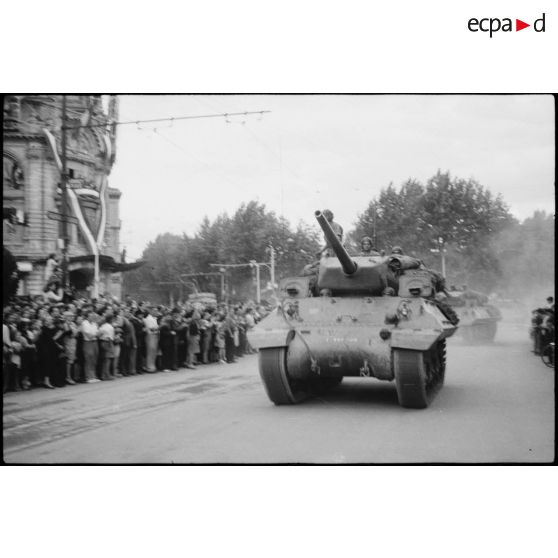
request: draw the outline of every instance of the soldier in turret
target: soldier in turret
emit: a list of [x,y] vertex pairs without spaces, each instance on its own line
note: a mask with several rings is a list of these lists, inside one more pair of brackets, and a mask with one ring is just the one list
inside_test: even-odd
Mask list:
[[361,247],[361,251],[359,255],[362,256],[380,256],[380,253],[373,247],[373,243],[371,237],[365,236],[360,240]]

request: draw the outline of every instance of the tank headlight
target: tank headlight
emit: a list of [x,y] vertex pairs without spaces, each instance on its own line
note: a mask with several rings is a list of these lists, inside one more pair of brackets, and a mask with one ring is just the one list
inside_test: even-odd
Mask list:
[[379,334],[382,340],[384,340],[384,341],[390,338],[391,336],[391,331],[387,329],[384,328],[380,330]]

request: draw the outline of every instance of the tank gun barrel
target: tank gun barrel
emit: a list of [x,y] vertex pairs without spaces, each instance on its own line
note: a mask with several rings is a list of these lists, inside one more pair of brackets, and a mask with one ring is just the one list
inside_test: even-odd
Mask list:
[[320,226],[321,227],[328,242],[331,246],[342,266],[344,273],[348,275],[356,273],[357,265],[350,256],[333,230],[326,218],[320,210],[315,211],[315,216]]

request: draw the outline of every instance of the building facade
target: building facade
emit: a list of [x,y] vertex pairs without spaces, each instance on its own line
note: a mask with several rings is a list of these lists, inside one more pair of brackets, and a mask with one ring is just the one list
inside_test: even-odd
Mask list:
[[[5,95],[4,101],[3,154],[3,244],[16,258],[20,274],[19,295],[34,295],[42,293],[46,283],[45,270],[46,261],[50,253],[60,255],[63,242],[63,226],[64,212],[68,217],[68,267],[70,284],[79,294],[91,294],[95,291],[121,297],[122,271],[133,266],[122,262],[119,237],[121,225],[119,214],[120,191],[109,186],[108,180],[116,155],[116,123],[118,116],[118,100],[116,96],[85,95],[66,95],[66,153],[68,184],[68,204],[66,212],[63,211],[62,172],[62,95]],[[95,278],[95,269],[100,270]]]

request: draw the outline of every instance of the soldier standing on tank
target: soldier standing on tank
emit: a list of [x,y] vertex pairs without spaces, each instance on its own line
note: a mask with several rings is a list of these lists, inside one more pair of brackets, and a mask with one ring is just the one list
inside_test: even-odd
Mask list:
[[[328,222],[331,228],[338,238],[340,242],[342,242],[343,236],[343,228],[339,224],[334,221],[334,215],[331,210],[325,209],[322,213]],[[332,248],[328,240],[324,237],[326,243],[324,247],[321,251],[321,253],[328,257],[332,255]]]
[[316,290],[317,281],[319,269],[320,262],[320,258],[322,254],[322,250],[316,254],[316,259],[312,263],[308,264],[303,268],[302,272],[302,276],[306,276],[310,277],[309,284],[309,289],[311,296],[315,296],[318,294]]

